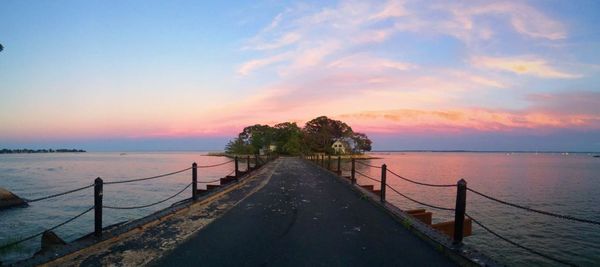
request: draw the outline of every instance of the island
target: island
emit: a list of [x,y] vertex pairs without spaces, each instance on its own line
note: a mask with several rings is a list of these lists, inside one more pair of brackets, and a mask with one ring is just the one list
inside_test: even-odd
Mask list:
[[301,128],[294,122],[285,122],[276,124],[273,126],[257,124],[246,127],[238,134],[238,136],[230,141],[225,148],[225,154],[267,154],[273,152],[282,155],[303,155],[318,154],[341,155],[361,155],[367,151],[371,151],[372,142],[365,133],[356,132],[347,124],[341,121],[331,119],[325,116],[321,116],[309,121]]
[[0,149],[0,154],[14,154],[35,153],[81,153],[86,152],[85,150],[77,149]]

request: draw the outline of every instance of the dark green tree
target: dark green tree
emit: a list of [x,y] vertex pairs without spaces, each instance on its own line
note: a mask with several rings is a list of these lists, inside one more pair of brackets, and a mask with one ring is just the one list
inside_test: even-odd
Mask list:
[[352,128],[345,123],[337,120],[333,120],[325,116],[320,116],[306,123],[303,130],[305,138],[311,150],[317,152],[333,153],[331,146],[336,140],[351,137],[353,133]]
[[372,147],[371,149],[372,142],[367,136],[367,135],[363,133],[355,132],[351,138],[354,143],[353,152],[358,153],[362,153],[366,151],[371,151]]

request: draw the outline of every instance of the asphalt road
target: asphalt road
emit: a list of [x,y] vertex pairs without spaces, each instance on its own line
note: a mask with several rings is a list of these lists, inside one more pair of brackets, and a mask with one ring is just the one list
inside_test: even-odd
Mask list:
[[411,233],[383,211],[361,197],[336,178],[308,162],[295,158],[281,158],[268,183],[260,190],[247,198],[164,257],[153,263],[158,266],[455,266],[455,264],[428,244]]

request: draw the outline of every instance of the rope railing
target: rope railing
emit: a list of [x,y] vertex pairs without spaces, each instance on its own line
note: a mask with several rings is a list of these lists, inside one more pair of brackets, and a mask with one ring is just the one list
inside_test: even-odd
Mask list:
[[44,200],[53,198],[69,194],[73,193],[86,189],[90,188],[94,186],[94,184],[90,184],[92,185],[89,185],[71,190],[60,193],[55,194],[47,196],[34,199],[26,199],[24,200],[28,203],[31,203]]
[[379,166],[373,165],[366,163],[365,163],[360,160],[359,160],[355,161],[355,162],[360,164],[364,166],[367,166],[373,168],[381,169],[383,167]]
[[198,165],[197,168],[209,168],[221,166],[235,161],[236,160],[230,160],[228,161],[216,164],[210,165]]
[[513,241],[499,234],[483,224],[482,223],[471,216],[465,212],[465,216],[469,218],[476,224],[491,234],[504,241],[515,246],[525,250],[531,253],[539,256],[546,259],[559,263],[569,266],[578,266],[574,264],[566,261],[540,252],[531,248],[524,246]]
[[[180,195],[193,185],[192,201],[197,199],[196,184],[203,184],[212,183],[221,181],[221,178],[210,181],[197,181],[197,169],[204,168],[209,168],[216,167],[235,162],[235,169],[226,175],[225,177],[235,174],[237,176],[245,172],[240,172],[238,164],[238,157],[234,158],[236,159],[216,164],[208,165],[198,165],[194,163],[189,167],[179,170],[163,174],[147,177],[123,180],[105,182],[99,177],[94,180],[94,184],[88,185],[63,192],[33,199],[24,199],[27,203],[31,203],[74,193],[90,188],[94,187],[94,206],[71,218],[53,227],[42,232],[31,235],[17,241],[11,242],[6,244],[0,245],[0,249],[4,249],[32,239],[41,235],[46,231],[50,231],[69,223],[89,212],[95,209],[94,226],[94,235],[99,238],[102,234],[102,208],[108,209],[125,210],[138,209],[150,207],[166,202]],[[133,206],[120,206],[103,205],[103,186],[107,185],[127,183],[156,179],[173,175],[185,172],[192,169],[192,182],[188,184],[182,189],[177,192],[173,195],[159,201],[143,205]],[[249,171],[262,165],[267,162],[277,158],[271,156],[264,158],[256,156],[254,159],[255,161],[254,168],[245,171]]]
[[381,182],[381,180],[378,180],[361,172],[357,170],[355,170],[355,173],[360,175],[364,177],[377,182]]
[[440,210],[449,211],[455,211],[455,209],[451,208],[442,207],[429,204],[419,201],[407,196],[404,194],[400,192],[393,187],[389,185],[386,184],[386,187],[390,189],[401,196],[409,200],[421,205],[436,209]]
[[154,176],[141,178],[137,178],[133,179],[116,181],[108,182],[104,182],[105,185],[118,184],[124,183],[128,183],[142,181],[156,179],[173,175],[181,173],[192,169],[192,167],[189,167],[184,169],[168,173]]
[[187,189],[193,184],[189,182],[189,184],[175,194],[165,199],[159,201],[144,205],[134,206],[121,207],[115,206],[110,206],[104,205],[102,206],[103,208],[112,209],[126,210],[133,209],[138,209],[145,208],[157,205],[165,202],[179,195]]
[[516,204],[495,198],[477,191],[468,187],[467,190],[485,198],[502,204],[517,208],[531,212],[537,213],[558,218],[568,220],[597,225],[600,225],[600,222],[591,220],[574,217],[572,216],[559,214],[541,210],[531,208]]
[[456,184],[433,184],[420,182],[410,179],[404,177],[388,169],[387,170],[388,172],[397,177],[403,180],[416,184],[424,186],[435,187],[456,187]]
[[[466,208],[466,192],[468,191],[495,202],[527,211],[554,217],[562,219],[597,225],[600,225],[600,221],[580,218],[527,207],[496,198],[467,187],[467,182],[461,179],[455,184],[435,184],[422,182],[404,177],[391,170],[390,171],[384,163],[381,167],[372,165],[356,160],[352,159],[352,168],[349,170],[338,167],[338,170],[345,171],[350,171],[352,184],[356,184],[355,176],[356,174],[381,183],[381,202],[385,202],[385,188],[388,188],[397,194],[417,204],[434,209],[454,212],[455,221],[460,222],[467,218],[491,234],[515,246],[541,257],[554,262],[570,266],[577,266],[569,262],[522,245],[503,236],[492,230],[488,227],[465,212]],[[386,173],[389,173],[398,178],[411,183],[423,186],[434,187],[456,187],[457,191],[456,208],[443,207],[426,203],[410,197],[386,183]],[[381,181],[355,169],[355,163],[374,168],[381,169]],[[452,238],[453,244],[461,244],[464,236],[463,223],[454,223],[454,230]],[[325,167],[323,161],[326,156],[317,156],[308,158],[318,165]]]
[[34,234],[22,239],[0,246],[0,250],[11,247],[24,242],[32,239],[39,236],[43,235],[44,232],[48,231],[52,231],[75,220],[80,217],[94,209],[94,207],[93,206],[73,217],[59,224],[58,224],[51,228],[38,233]]

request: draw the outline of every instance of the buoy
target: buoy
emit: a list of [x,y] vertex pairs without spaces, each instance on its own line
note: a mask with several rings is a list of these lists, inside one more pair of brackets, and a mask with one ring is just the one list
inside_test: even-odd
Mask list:
[[13,193],[3,188],[0,188],[0,210],[11,208],[13,207],[26,206],[28,205],[25,201]]

